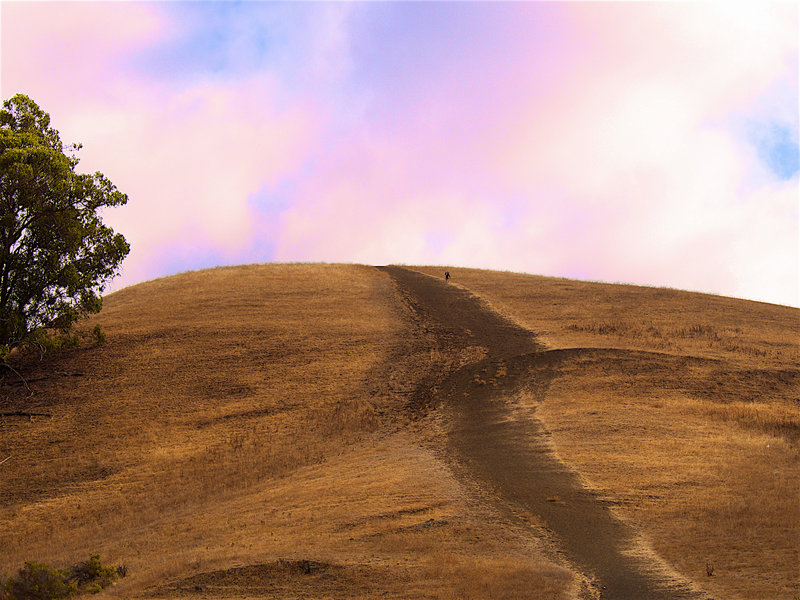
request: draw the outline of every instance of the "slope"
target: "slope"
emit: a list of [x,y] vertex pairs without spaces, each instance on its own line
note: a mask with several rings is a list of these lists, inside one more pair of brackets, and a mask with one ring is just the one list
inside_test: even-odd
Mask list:
[[[584,485],[600,493],[618,517],[632,524],[642,534],[645,552],[655,551],[678,573],[719,598],[791,598],[800,595],[800,453],[800,311],[793,308],[675,290],[586,282],[521,274],[449,267],[452,285],[467,287],[494,310],[538,334],[538,340],[561,355],[544,395],[533,389],[519,397],[521,410],[532,411],[544,424],[559,458],[579,474]],[[440,278],[447,267],[418,269]]]
[[[484,271],[454,270],[450,287],[423,276],[436,293],[421,297],[375,268],[343,265],[259,265],[189,273],[128,288],[108,297],[103,312],[85,326],[103,325],[107,343],[29,359],[23,366],[32,395],[7,372],[1,389],[9,410],[48,412],[53,417],[5,418],[0,434],[0,490],[0,574],[8,575],[26,559],[66,565],[99,551],[107,561],[128,564],[130,576],[103,594],[118,597],[339,598],[588,598],[616,585],[567,541],[569,535],[553,521],[584,498],[619,530],[619,556],[654,594],[681,580],[723,598],[792,597],[797,591],[797,552],[798,310],[667,290],[614,286]],[[509,448],[515,453],[548,454],[570,475],[563,491],[536,490],[533,479],[518,486],[513,472],[497,470]],[[483,420],[496,424],[491,453],[468,428]],[[493,333],[493,311],[504,314],[504,334]],[[459,408],[452,393],[467,387],[470,401]],[[474,318],[476,295],[481,317],[466,332],[460,320]],[[531,441],[527,447],[502,445],[516,436]],[[460,315],[458,306],[465,297],[471,307]],[[415,269],[438,277],[443,269]]]
[[7,417],[0,426],[0,476],[0,573],[8,577],[28,559],[65,567],[98,551],[106,562],[127,564],[129,575],[103,595],[123,597],[268,597],[367,598],[379,595],[401,598],[517,597],[523,589],[540,598],[573,598],[578,577],[546,555],[546,547],[481,499],[482,491],[458,481],[424,438],[439,436],[428,423],[416,422],[406,408],[407,392],[453,357],[432,355],[397,299],[389,277],[372,268],[355,266],[263,265],[188,273],[135,286],[108,296],[103,312],[85,326],[103,325],[107,342],[28,359],[18,365],[28,378],[31,394],[7,372],[2,387],[7,409],[50,413],[53,417]]
[[490,310],[473,295],[428,276],[402,268],[388,267],[387,271],[397,283],[402,293],[413,298],[417,313],[430,330],[437,331],[444,344],[484,347],[486,358],[453,371],[436,394],[437,408],[449,412],[449,449],[466,476],[482,482],[494,491],[500,503],[537,516],[554,536],[559,547],[586,573],[599,597],[619,600],[644,598],[655,599],[699,597],[677,582],[655,576],[651,557],[633,557],[636,533],[612,515],[602,500],[582,485],[577,475],[566,468],[549,448],[549,438],[535,415],[516,410],[515,399],[523,389],[536,389],[539,393],[547,387],[564,353],[546,353],[531,333]]

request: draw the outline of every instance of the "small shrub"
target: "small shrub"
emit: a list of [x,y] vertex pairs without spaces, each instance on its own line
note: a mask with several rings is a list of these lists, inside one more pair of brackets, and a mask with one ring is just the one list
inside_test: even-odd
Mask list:
[[79,334],[68,331],[58,330],[49,330],[41,328],[33,332],[31,337],[30,344],[41,352],[49,352],[63,349],[79,347],[81,340]]
[[[77,583],[79,589],[89,591],[98,591],[113,582],[117,575],[115,567],[102,566],[99,555],[91,555],[88,560],[73,566],[70,570],[71,574],[70,579]],[[100,589],[92,589],[97,587],[98,585]]]
[[98,555],[91,555],[88,560],[77,564],[68,569],[55,569],[43,563],[26,562],[24,567],[19,571],[16,577],[9,578],[0,588],[0,600],[61,600],[80,593],[97,593],[109,585],[118,577],[127,574],[127,568],[123,566],[117,567],[103,566]]
[[[96,345],[102,345],[106,340],[106,336],[100,324],[96,324],[92,330],[86,329],[72,329],[66,330],[43,328],[39,328],[31,332],[30,336],[18,347],[22,352],[27,353],[33,352],[41,354],[56,351],[77,348],[89,343]],[[0,361],[6,360],[11,355],[12,349],[7,345],[0,345]]]
[[5,589],[6,596],[10,600],[58,600],[67,598],[77,592],[77,584],[68,582],[70,571],[54,569],[43,563],[26,562],[24,567],[20,570],[15,578],[11,578],[6,582]]
[[104,343],[106,339],[106,336],[99,324],[96,324],[93,330],[92,335],[97,345],[100,345]]

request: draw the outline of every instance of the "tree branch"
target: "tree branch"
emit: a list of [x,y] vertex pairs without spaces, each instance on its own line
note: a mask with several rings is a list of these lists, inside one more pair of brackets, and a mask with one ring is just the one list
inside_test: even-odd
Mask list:
[[5,367],[12,371],[12,372],[18,376],[20,381],[15,383],[19,384],[21,382],[29,393],[32,395],[33,393],[31,389],[28,384],[27,380],[15,369],[10,365],[6,361],[0,362],[0,367]]

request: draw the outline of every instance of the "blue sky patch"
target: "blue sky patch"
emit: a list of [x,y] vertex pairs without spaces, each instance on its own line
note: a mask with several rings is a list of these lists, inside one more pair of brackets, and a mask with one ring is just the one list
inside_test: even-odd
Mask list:
[[784,180],[792,179],[800,170],[800,147],[798,143],[798,132],[789,127],[773,123],[753,130],[753,141],[757,149],[759,158],[777,175]]

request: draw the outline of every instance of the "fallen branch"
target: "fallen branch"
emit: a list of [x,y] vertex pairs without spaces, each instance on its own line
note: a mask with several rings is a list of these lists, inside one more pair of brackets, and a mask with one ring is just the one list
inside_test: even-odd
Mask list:
[[13,455],[10,455],[4,459],[1,462],[0,460],[0,465],[9,460],[12,456]]

